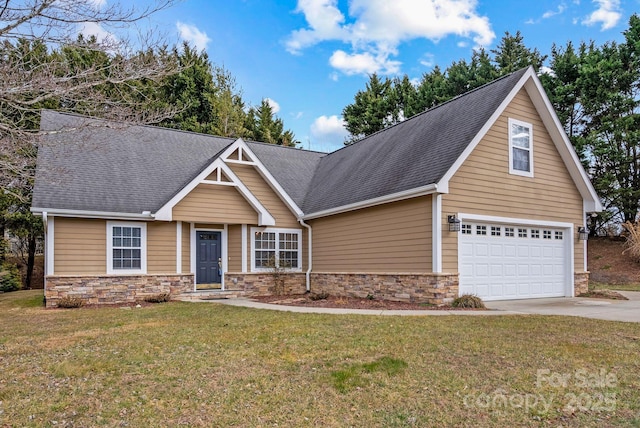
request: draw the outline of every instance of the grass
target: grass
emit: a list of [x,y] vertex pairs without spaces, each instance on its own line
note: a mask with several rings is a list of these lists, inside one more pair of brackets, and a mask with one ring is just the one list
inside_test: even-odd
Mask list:
[[628,283],[617,284],[613,283],[607,283],[591,282],[590,280],[590,288],[593,288],[595,290],[601,290],[605,289],[623,291],[636,291],[640,292],[640,284]]
[[[334,426],[640,426],[640,360],[637,356],[640,343],[639,325],[568,317],[520,316],[446,316],[406,317],[342,316],[263,311],[206,303],[171,303],[127,310],[117,308],[49,310],[34,306],[43,297],[34,291],[0,294],[0,426]],[[539,399],[552,403],[544,409]]]

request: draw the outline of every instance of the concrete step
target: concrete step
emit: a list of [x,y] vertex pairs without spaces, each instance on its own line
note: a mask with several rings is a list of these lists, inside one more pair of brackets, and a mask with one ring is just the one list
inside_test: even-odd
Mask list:
[[245,296],[245,292],[241,290],[198,290],[196,291],[191,291],[179,294],[173,297],[173,300],[186,301],[212,300],[219,299],[225,299],[236,298]]

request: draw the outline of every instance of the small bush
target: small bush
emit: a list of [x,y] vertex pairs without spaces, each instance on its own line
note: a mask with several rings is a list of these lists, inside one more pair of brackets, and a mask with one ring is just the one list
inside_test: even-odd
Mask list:
[[7,262],[3,262],[0,266],[0,291],[4,292],[8,292],[20,290],[22,287],[22,283],[20,274],[18,269],[16,265]]
[[368,294],[366,297],[366,299],[371,300],[375,300],[375,296],[372,294]]
[[83,300],[79,297],[66,296],[61,298],[60,298],[57,303],[57,307],[62,308],[79,308],[84,304]]
[[170,301],[171,296],[170,293],[161,293],[156,295],[146,296],[144,299],[145,302],[152,303],[162,303]]
[[469,294],[465,294],[455,299],[452,304],[453,307],[462,308],[486,308],[481,298],[477,296]]
[[313,301],[324,300],[328,298],[329,296],[330,295],[326,292],[323,292],[319,293],[314,293],[310,294],[309,298]]

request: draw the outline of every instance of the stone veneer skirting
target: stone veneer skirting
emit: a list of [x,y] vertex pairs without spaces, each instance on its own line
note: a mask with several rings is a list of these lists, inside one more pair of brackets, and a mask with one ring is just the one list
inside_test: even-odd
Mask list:
[[386,274],[380,273],[311,273],[311,291],[316,293],[325,292],[330,295],[363,298],[370,296],[377,299],[441,305],[450,303],[458,296],[459,274],[393,273]]
[[147,275],[82,275],[72,276],[68,275],[60,276],[51,275],[46,277],[45,295],[47,307],[56,307],[59,299],[63,297],[80,297],[88,304],[109,304],[142,301],[146,297],[167,293],[176,295],[193,289],[194,279],[194,274],[149,274]]
[[579,296],[580,294],[588,292],[589,276],[590,272],[582,272],[578,273],[574,273],[574,296]]
[[[276,294],[276,280],[273,273],[268,272],[260,273],[241,273],[227,272],[225,275],[225,290],[240,291],[245,296],[268,296]],[[306,291],[306,277],[305,273],[299,272],[290,272],[281,274],[281,278],[284,282],[281,288],[281,294],[304,294]]]

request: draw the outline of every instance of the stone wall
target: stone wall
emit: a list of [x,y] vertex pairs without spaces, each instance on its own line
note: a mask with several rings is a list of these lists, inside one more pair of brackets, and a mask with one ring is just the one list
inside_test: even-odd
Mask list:
[[45,294],[47,307],[56,307],[59,299],[63,297],[80,297],[88,304],[109,304],[142,301],[146,297],[166,293],[177,295],[194,289],[194,274],[156,274],[154,275],[114,275],[46,276]]
[[[241,291],[243,295],[248,297],[255,296],[268,296],[277,294],[276,285],[276,280],[273,273],[268,272],[260,273],[239,273],[227,272],[225,275],[225,290]],[[306,291],[306,286],[305,273],[295,272],[282,273],[280,278],[283,282],[281,285],[281,294],[304,294]]]
[[459,278],[457,274],[409,274],[402,273],[390,274],[354,273],[311,273],[311,291],[315,293],[325,292],[330,295],[339,296],[365,298],[370,295],[377,299],[441,305],[451,303],[458,295]]
[[589,272],[582,272],[578,273],[574,273],[574,296],[579,296],[580,294],[588,292],[589,278]]

